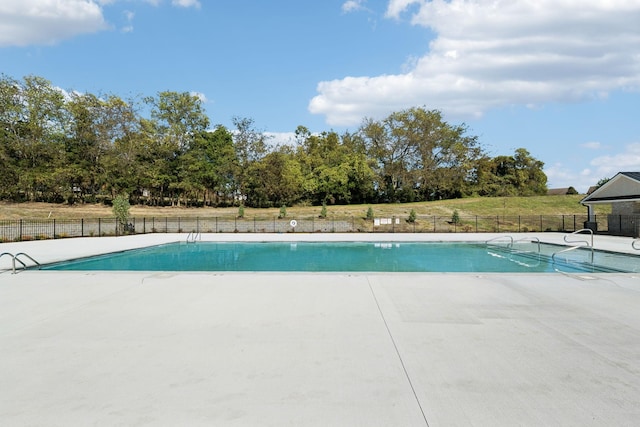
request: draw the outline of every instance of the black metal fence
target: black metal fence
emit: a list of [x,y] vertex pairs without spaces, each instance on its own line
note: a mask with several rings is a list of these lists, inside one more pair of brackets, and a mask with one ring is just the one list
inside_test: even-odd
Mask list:
[[[82,219],[10,220],[0,220],[0,242],[20,241],[76,237],[113,236],[124,234],[169,233],[291,233],[295,232],[314,233],[374,233],[378,232],[393,233],[460,233],[507,232],[571,232],[585,228],[588,219],[586,215],[542,215],[538,216],[460,216],[459,221],[454,222],[451,217],[437,216],[419,216],[411,223],[407,218],[391,217],[368,219],[360,217],[336,217],[320,218],[311,216],[290,218],[264,217],[255,216],[251,218],[221,217],[200,218],[194,217],[153,217],[131,218],[127,224],[119,224],[115,218]],[[600,233],[608,233],[610,220],[619,225],[637,219],[607,215],[595,217],[588,226]],[[611,232],[618,234],[619,226],[615,226]]]

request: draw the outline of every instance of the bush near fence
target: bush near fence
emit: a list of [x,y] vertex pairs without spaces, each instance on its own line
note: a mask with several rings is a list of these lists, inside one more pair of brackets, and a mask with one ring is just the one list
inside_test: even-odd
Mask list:
[[[295,232],[314,233],[383,233],[419,233],[550,232],[572,232],[582,229],[587,219],[587,215],[541,215],[539,216],[460,216],[459,221],[454,223],[451,217],[437,216],[417,216],[414,222],[402,217],[377,218],[370,220],[360,217],[331,217],[327,218],[309,217],[284,218],[256,216],[252,218],[222,217],[202,218],[158,217],[130,218],[126,234],[167,233],[291,233]],[[100,218],[96,219],[0,220],[0,242],[81,237],[116,236],[123,233],[115,218]],[[612,220],[609,216],[596,216],[597,232],[608,233],[608,221]],[[291,219],[296,220],[296,227],[292,226]],[[619,222],[624,219],[616,218]]]

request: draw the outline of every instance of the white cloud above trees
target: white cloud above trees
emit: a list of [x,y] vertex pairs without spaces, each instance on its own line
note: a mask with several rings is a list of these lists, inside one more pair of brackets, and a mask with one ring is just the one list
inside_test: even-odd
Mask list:
[[96,32],[107,29],[109,27],[104,18],[101,6],[95,2],[83,0],[40,1],[36,0],[3,0],[0,4],[0,46],[24,46],[34,44],[53,44],[76,35]]
[[[89,34],[111,29],[112,25],[105,19],[104,8],[120,2],[129,5],[133,2],[147,3],[156,6],[162,5],[162,0],[133,0],[129,1],[117,0],[60,0],[54,1],[32,0],[1,0],[0,5],[0,47],[12,46],[47,45],[55,44],[82,34]],[[200,8],[202,4],[197,0],[172,0],[171,5],[178,7],[189,7]],[[133,12],[126,11],[127,24],[121,31],[128,32],[133,30]]]
[[411,68],[400,74],[348,77],[318,83],[318,95],[309,102],[309,109],[312,113],[325,115],[328,124],[344,126],[358,124],[363,116],[376,117],[408,107],[421,105],[442,110],[446,114],[464,118],[481,116],[490,109],[512,105],[534,106],[552,102],[573,102],[606,96],[614,90],[640,90],[640,3],[627,0],[520,0],[389,0],[385,17],[431,29],[437,36],[425,47],[429,53],[411,63]]

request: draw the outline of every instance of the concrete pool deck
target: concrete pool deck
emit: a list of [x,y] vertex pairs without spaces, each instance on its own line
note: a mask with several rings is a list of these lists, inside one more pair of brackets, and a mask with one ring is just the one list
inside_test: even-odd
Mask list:
[[[62,272],[29,270],[17,273],[0,272],[0,425],[55,425],[324,426],[388,426],[637,425],[640,409],[640,273],[619,274],[353,273],[274,273]],[[73,239],[0,244],[0,252],[26,252],[42,263],[187,239],[185,234]],[[203,240],[368,240],[377,241],[446,240],[485,241],[493,235],[304,234],[273,235],[203,235]],[[595,248],[634,253],[630,238],[595,236]],[[544,241],[562,244],[564,233],[537,234]]]

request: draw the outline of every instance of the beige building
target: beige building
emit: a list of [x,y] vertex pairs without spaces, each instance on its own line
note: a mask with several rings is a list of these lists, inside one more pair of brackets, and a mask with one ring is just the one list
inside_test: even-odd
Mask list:
[[601,204],[611,204],[611,212],[608,216],[608,230],[609,234],[616,235],[636,237],[640,236],[640,172],[620,172],[612,178],[580,201],[583,205],[587,206],[589,219],[584,226],[595,230],[597,226],[594,213],[594,205]]

